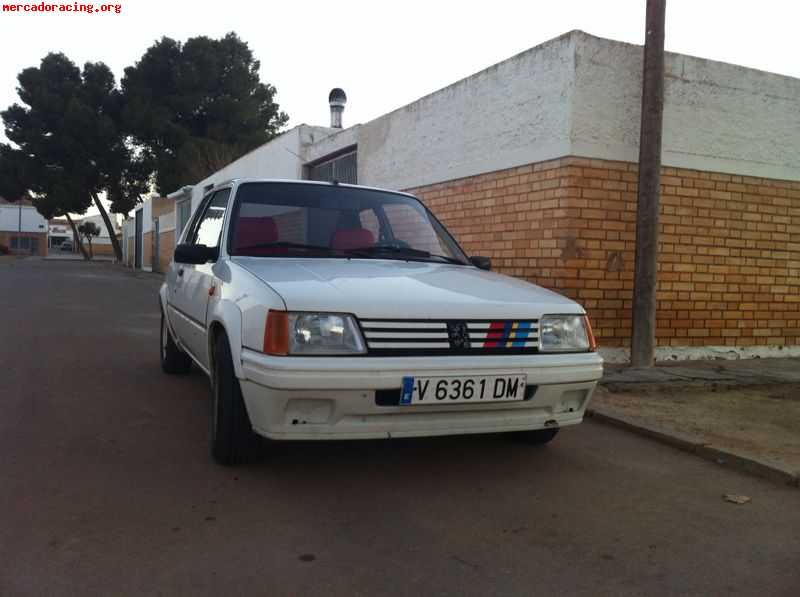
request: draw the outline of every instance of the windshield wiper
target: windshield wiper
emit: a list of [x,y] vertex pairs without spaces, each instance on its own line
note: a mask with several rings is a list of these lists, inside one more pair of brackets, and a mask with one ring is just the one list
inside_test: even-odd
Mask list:
[[460,265],[465,265],[462,261],[448,256],[432,254],[428,251],[394,245],[378,245],[344,250],[325,246],[281,241],[277,242],[259,243],[242,247],[238,247],[235,251],[235,255],[241,255],[250,250],[277,248],[283,248],[328,254],[362,257],[374,257],[381,254],[388,253],[400,258],[429,260],[436,259]]
[[350,249],[346,252],[354,255],[373,256],[384,253],[389,253],[400,257],[424,259],[440,259],[455,264],[464,265],[463,261],[443,255],[432,254],[429,251],[394,245],[375,245],[373,246]]
[[343,251],[329,247],[299,243],[282,241],[278,242],[271,242],[259,243],[242,247],[237,247],[234,254],[238,255],[250,250],[277,248],[282,248],[321,252],[329,254],[333,253],[338,254],[344,253]]

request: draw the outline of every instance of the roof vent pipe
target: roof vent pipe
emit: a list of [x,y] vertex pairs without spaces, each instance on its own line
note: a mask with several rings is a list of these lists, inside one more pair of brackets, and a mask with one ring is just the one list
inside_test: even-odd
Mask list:
[[340,88],[333,88],[329,94],[329,100],[331,119],[331,128],[342,128],[342,115],[347,99],[345,92]]

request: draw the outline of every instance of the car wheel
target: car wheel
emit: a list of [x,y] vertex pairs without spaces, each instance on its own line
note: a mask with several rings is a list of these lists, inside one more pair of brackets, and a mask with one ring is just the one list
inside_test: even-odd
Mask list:
[[559,431],[559,428],[545,428],[547,429],[532,430],[528,431],[516,432],[515,436],[524,442],[533,445],[543,445],[548,443],[555,438]]
[[191,367],[191,358],[176,345],[173,339],[162,309],[161,318],[160,343],[160,358],[162,369],[165,373],[172,374],[184,374],[188,373]]
[[216,336],[214,352],[214,367],[212,379],[212,416],[211,449],[212,455],[217,463],[227,466],[233,466],[247,461],[253,454],[258,439],[253,431],[246,409],[239,382],[235,375],[228,338],[222,333]]

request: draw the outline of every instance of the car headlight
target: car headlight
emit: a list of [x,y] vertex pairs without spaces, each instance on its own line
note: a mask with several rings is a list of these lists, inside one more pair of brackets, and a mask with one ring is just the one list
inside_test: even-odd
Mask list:
[[596,346],[589,322],[587,317],[583,315],[544,315],[539,322],[539,352],[569,352],[594,351]]
[[276,355],[328,355],[361,354],[366,352],[365,344],[355,320],[352,315],[331,313],[269,311],[265,333],[265,352]]

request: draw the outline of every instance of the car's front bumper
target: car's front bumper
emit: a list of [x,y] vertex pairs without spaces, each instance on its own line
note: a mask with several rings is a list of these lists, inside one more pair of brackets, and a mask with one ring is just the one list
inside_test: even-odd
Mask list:
[[[602,359],[598,354],[418,357],[352,357],[273,357],[245,349],[241,352],[243,377],[240,383],[252,425],[259,434],[275,439],[358,439],[500,432],[539,429],[580,423],[597,382],[602,375]],[[378,406],[375,391],[401,389],[403,376],[506,375],[527,374],[527,385],[537,387],[532,398],[524,401],[480,404],[440,404],[420,406]]]

